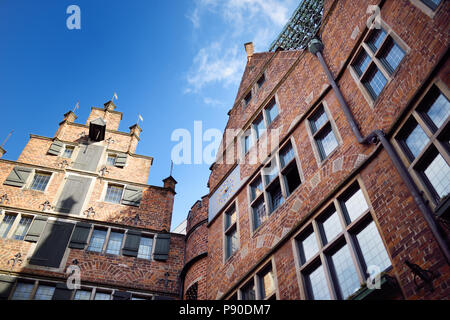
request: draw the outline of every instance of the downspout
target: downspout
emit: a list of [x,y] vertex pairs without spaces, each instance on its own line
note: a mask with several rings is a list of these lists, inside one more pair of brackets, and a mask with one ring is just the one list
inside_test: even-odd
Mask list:
[[446,241],[442,236],[440,232],[433,213],[429,207],[425,202],[420,191],[402,162],[398,154],[382,130],[376,130],[370,133],[367,137],[363,137],[352,113],[344,98],[340,89],[337,85],[322,55],[324,47],[321,41],[317,39],[312,39],[308,47],[309,51],[317,57],[335,93],[346,118],[359,144],[376,144],[380,142],[386,151],[405,184],[412,195],[415,202],[419,208],[426,221],[438,243],[448,263],[450,262],[450,255],[448,245]]

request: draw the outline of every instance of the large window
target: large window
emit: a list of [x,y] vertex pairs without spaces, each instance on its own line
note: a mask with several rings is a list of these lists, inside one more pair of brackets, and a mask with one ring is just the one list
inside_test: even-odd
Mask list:
[[434,205],[438,205],[444,198],[450,194],[450,149],[449,145],[450,135],[450,127],[449,123],[450,113],[450,104],[448,90],[445,84],[435,83],[429,89],[424,96],[416,106],[400,130],[395,136],[395,140],[402,152],[405,163],[409,171],[416,179],[422,187],[428,197]]
[[23,240],[31,224],[34,217],[21,214],[13,214],[7,213],[2,216],[0,214],[0,238],[11,238],[17,240]]
[[279,113],[275,98],[272,98],[262,111],[253,122],[250,127],[242,137],[242,149],[244,154],[248,153],[252,146],[259,140],[266,130],[277,117]]
[[364,95],[371,105],[375,102],[385,87],[392,78],[394,73],[398,68],[406,54],[406,47],[397,35],[393,33],[388,26],[382,23],[382,27],[378,29],[375,28],[368,33],[351,64],[354,78],[362,91]]
[[51,177],[51,173],[41,172],[35,172],[32,183],[31,182],[30,189],[38,191],[44,192],[46,188]]
[[124,236],[123,232],[121,232],[111,231],[109,235],[108,244],[106,249],[106,253],[108,254],[119,255],[121,251],[122,245],[123,240]]
[[339,196],[308,225],[304,228],[296,238],[300,268],[299,273],[302,281],[304,294],[307,299],[323,300],[336,299],[346,299],[360,288],[361,283],[365,283],[367,278],[375,274],[369,274],[368,269],[377,270],[379,274],[392,266],[389,257],[371,214],[365,196],[356,181],[345,192]]
[[108,184],[105,197],[105,201],[108,202],[116,204],[120,204],[121,203],[124,187],[119,185],[114,185]]
[[143,259],[150,260],[151,258],[153,242],[153,237],[141,236],[137,257]]
[[106,238],[107,234],[107,230],[98,228],[94,228],[93,232],[92,233],[89,245],[87,250],[89,251],[96,252],[102,252]]
[[313,140],[314,140],[316,149],[319,155],[321,161],[325,160],[338,146],[338,141],[331,122],[328,117],[322,104],[312,115],[309,119],[310,126]]
[[229,299],[232,300],[237,300],[239,297],[239,300],[276,300],[276,276],[273,270],[271,261],[270,263],[266,264],[260,269],[253,274],[250,278],[246,280],[242,286],[238,289],[236,293],[232,294]]
[[279,207],[284,203],[285,199],[297,189],[301,183],[300,173],[291,140],[289,140],[276,154],[267,165],[263,168],[258,176],[250,183],[249,188],[250,205],[253,223],[253,230],[255,230]]
[[237,221],[237,217],[236,206],[233,204],[231,208],[228,209],[225,213],[225,232],[224,230],[225,236],[225,260],[229,259],[238,249],[239,244],[238,244]]

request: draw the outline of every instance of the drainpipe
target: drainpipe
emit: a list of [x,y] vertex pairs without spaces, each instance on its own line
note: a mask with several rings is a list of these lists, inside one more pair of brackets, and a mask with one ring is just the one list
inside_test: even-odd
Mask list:
[[375,130],[366,137],[364,138],[361,133],[358,125],[351,111],[344,98],[340,89],[337,85],[322,55],[322,52],[324,48],[323,43],[317,39],[312,39],[310,42],[308,47],[309,51],[317,57],[338,99],[339,103],[350,126],[359,144],[376,144],[380,142],[384,148],[414,199],[438,243],[448,263],[450,262],[450,255],[448,245],[446,241],[442,236],[440,232],[433,213],[429,207],[425,202],[420,191],[402,162],[398,154],[388,139],[386,139],[384,132],[381,130]]

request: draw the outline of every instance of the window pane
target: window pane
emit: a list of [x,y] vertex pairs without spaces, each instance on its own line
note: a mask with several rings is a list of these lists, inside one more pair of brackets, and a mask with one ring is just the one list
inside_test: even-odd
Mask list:
[[387,80],[380,70],[376,67],[373,67],[373,68],[370,72],[367,79],[364,83],[365,83],[373,99],[376,99],[380,94],[383,89],[387,83]]
[[259,176],[251,185],[251,191],[252,201],[258,197],[262,192],[263,190],[262,181],[260,177]]
[[351,222],[355,220],[363,213],[367,210],[368,210],[368,205],[362,192],[359,188],[357,192],[356,192],[349,198],[343,204],[344,209],[348,215],[349,218]]
[[11,299],[14,300],[30,300],[32,291],[34,286],[34,284],[28,283],[24,283],[19,282],[17,285],[13,295]]
[[51,286],[41,285],[39,285],[34,298],[36,300],[52,300],[53,295],[54,293],[55,287]]
[[259,88],[263,87],[262,86],[265,82],[265,75],[263,74],[259,79],[257,83]]
[[391,73],[396,70],[398,66],[403,59],[405,55],[405,52],[391,39],[386,49],[383,49],[384,52],[380,58],[388,67],[388,68]]
[[275,286],[273,274],[272,270],[271,270],[262,275],[260,279],[261,281],[261,298],[263,299],[271,295],[275,290]]
[[324,235],[323,243],[328,243],[332,241],[342,230],[342,228],[338,214],[335,210],[334,212],[321,223],[321,225]]
[[257,201],[254,205],[253,209],[254,221],[255,229],[259,227],[266,219],[267,218],[266,213],[264,200],[262,197],[261,199]]
[[138,253],[138,256],[136,257],[140,258],[150,260],[151,258],[152,247],[153,239],[149,237],[141,237]]
[[244,137],[244,153],[248,153],[251,148],[253,144],[253,139],[252,139],[250,134],[245,136]]
[[301,247],[303,255],[304,260],[303,263],[305,263],[311,258],[318,252],[318,246],[314,231],[310,234],[305,238],[301,242]]
[[2,238],[6,238],[11,228],[16,217],[17,216],[13,215],[6,214],[3,219],[2,223],[0,225],[0,237]]
[[234,254],[234,252],[236,252],[238,248],[238,241],[237,232],[236,228],[232,228],[234,229],[228,233],[227,232],[226,238],[227,249],[226,247],[227,258],[228,258]]
[[106,194],[105,199],[106,202],[109,202],[119,204],[121,201],[122,197],[123,187],[120,186],[108,185]]
[[63,155],[64,158],[71,158],[73,153],[74,149],[73,147],[65,147]]
[[113,166],[115,165],[116,155],[108,155],[107,160],[107,165]]
[[86,290],[77,290],[74,297],[74,300],[90,300],[90,298],[91,292]]
[[110,300],[110,294],[106,293],[98,292],[96,292],[94,299],[95,300]]
[[330,155],[333,150],[335,150],[338,145],[338,143],[335,135],[331,127],[331,125],[324,135],[323,138],[318,138],[319,149],[321,150],[322,156],[322,160],[326,158]]
[[450,166],[446,162],[442,156],[439,153],[425,170],[424,172],[434,189],[441,199],[445,197],[446,195],[450,193]]
[[21,219],[17,228],[14,235],[14,239],[19,240],[23,240],[31,224],[32,220],[32,218],[28,217],[21,217]]
[[345,245],[334,254],[333,254],[331,258],[333,266],[335,271],[335,275],[337,279],[341,293],[343,299],[345,299],[356,291],[360,288],[360,284],[354,264],[348,247]]
[[316,113],[310,120],[311,126],[313,133],[316,133],[328,120],[327,116],[323,108],[320,108]]
[[233,208],[229,211],[226,214],[226,222],[225,229],[227,229],[236,222],[236,211],[233,205]]
[[424,3],[433,10],[436,10],[439,5],[440,4],[442,0],[422,0],[423,4]]
[[375,222],[372,221],[368,226],[359,233],[356,237],[367,267],[374,266],[378,267],[381,273],[392,264],[391,263],[381,238],[376,227]]
[[281,188],[278,182],[277,182],[275,186],[269,191],[269,196],[271,200],[271,212],[275,211],[284,201],[284,199],[282,193]]
[[315,300],[329,300],[331,299],[324,271],[322,265],[306,276],[306,281],[308,282],[310,290],[309,294],[309,298]]
[[292,163],[284,172],[283,175],[285,179],[287,187],[287,196],[288,196],[293,192],[294,192],[297,187],[301,184],[301,181],[296,163]]
[[256,299],[255,294],[255,289],[253,281],[252,282],[244,287],[241,291],[242,295],[241,294],[242,300],[254,300]]
[[263,169],[264,176],[266,180],[266,186],[276,178],[278,177],[278,167],[275,161],[276,160],[272,160],[270,166]]
[[90,251],[98,252],[102,252],[102,250],[105,240],[107,232],[104,230],[102,230],[94,229],[91,239],[88,249]]
[[369,46],[374,52],[379,49],[383,41],[386,36],[386,32],[382,28],[374,31],[373,32],[368,42]]
[[245,95],[244,102],[245,100],[245,105],[248,105],[250,102],[252,98],[252,92],[250,91],[247,95],[246,97]]
[[294,152],[292,147],[290,143],[280,151],[280,158],[281,166],[284,168],[294,157]]
[[436,99],[428,110],[427,114],[431,119],[433,121],[437,128],[440,128],[444,123],[450,115],[450,103],[448,99],[441,93],[440,92],[438,96]]
[[423,129],[417,124],[416,126],[409,135],[406,139],[405,142],[412,154],[414,154],[413,155],[415,159],[427,144],[429,141],[429,139]]
[[367,53],[363,50],[359,55],[355,62],[354,67],[359,76],[361,76],[365,71],[369,65],[371,60]]
[[123,233],[115,232],[111,232],[109,238],[108,244],[107,246],[106,253],[110,254],[119,255],[121,249],[123,237]]
[[45,189],[49,181],[51,176],[50,174],[36,173],[34,177],[33,181],[30,188],[34,190],[41,191],[45,191]]
[[254,126],[256,134],[256,138],[258,139],[262,136],[266,129],[265,127],[264,118],[261,116],[255,121]]
[[268,124],[272,123],[278,115],[278,109],[276,104],[275,101],[272,101],[270,106],[266,109],[266,116]]

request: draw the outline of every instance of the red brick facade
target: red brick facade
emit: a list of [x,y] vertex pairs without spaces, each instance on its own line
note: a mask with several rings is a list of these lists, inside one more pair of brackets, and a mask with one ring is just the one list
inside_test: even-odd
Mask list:
[[[122,114],[108,107],[113,103],[106,103],[105,109],[93,108],[86,125],[74,123],[76,116],[71,112],[67,113],[54,138],[50,138],[31,135],[29,141],[17,161],[0,160],[0,194],[8,197],[0,205],[1,215],[4,225],[7,215],[17,216],[9,232],[2,234],[0,241],[0,275],[14,278],[15,289],[11,290],[10,297],[12,298],[17,287],[23,281],[39,281],[38,285],[45,284],[55,285],[67,281],[67,267],[76,264],[80,269],[82,290],[101,290],[113,296],[117,291],[130,292],[135,296],[148,299],[179,299],[179,274],[184,265],[185,240],[183,235],[170,234],[170,244],[166,259],[155,259],[150,251],[146,257],[128,256],[124,254],[126,240],[131,232],[138,232],[152,239],[151,250],[156,250],[159,234],[166,234],[170,231],[176,180],[171,177],[165,179],[163,187],[147,185],[148,175],[153,158],[136,154],[135,152],[141,129],[136,125],[130,128],[130,133],[117,132]],[[89,238],[84,249],[66,248],[59,269],[33,265],[30,259],[34,254],[39,243],[14,239],[17,226],[21,217],[46,217],[48,221],[61,220],[71,225],[81,222],[92,224],[91,231],[94,227],[103,230],[117,231],[123,235],[118,254],[107,253],[104,249],[100,252],[93,252],[87,248],[93,240]],[[94,143],[87,138],[90,122],[100,117],[106,121],[105,140],[95,143],[103,148],[103,152],[95,170],[89,172],[77,169],[72,167],[81,151],[80,142]],[[63,214],[55,209],[62,194],[67,178],[74,175],[91,178],[90,186],[80,211],[75,214]],[[105,200],[107,184],[131,186],[143,191],[139,204],[135,206],[121,203],[112,203]],[[32,170],[25,184],[21,187],[4,184],[16,167],[24,167]],[[44,172],[52,174],[44,191],[36,191],[31,187],[35,172]],[[74,148],[71,157],[63,157],[62,151],[57,155],[53,155],[48,152],[55,140]],[[106,164],[108,154],[125,154],[126,164],[122,167]],[[18,253],[21,260],[13,264],[13,259]],[[44,210],[46,200],[51,207]],[[105,239],[104,248],[108,245],[109,240]],[[105,165],[107,170],[103,172],[101,170]]]
[[[249,59],[234,106],[230,111],[226,129],[247,129],[271,99],[275,97],[280,113],[267,129],[281,129],[281,144],[291,140],[302,183],[257,229],[253,229],[249,184],[260,173],[261,163],[249,164],[249,158],[256,149],[254,145],[240,163],[240,178],[244,183],[208,223],[207,279],[206,283],[207,299],[242,298],[244,286],[258,275],[264,266],[271,265],[274,278],[277,299],[307,299],[308,295],[303,274],[309,270],[302,269],[298,248],[299,238],[310,228],[317,225],[325,210],[334,202],[337,207],[350,186],[357,182],[367,202],[369,210],[365,219],[373,222],[385,248],[391,265],[386,271],[398,284],[397,290],[389,295],[390,299],[448,299],[450,295],[450,268],[435,238],[411,194],[382,146],[359,144],[318,59],[307,50],[302,50],[255,53]],[[364,136],[377,129],[382,129],[400,154],[400,149],[394,138],[410,113],[432,85],[439,86],[448,99],[450,81],[449,74],[448,49],[450,42],[448,24],[450,3],[443,0],[431,17],[418,1],[339,1],[327,0],[325,4],[323,21],[319,34],[324,45],[323,56]],[[377,98],[371,100],[355,79],[353,64],[363,42],[370,31],[366,25],[370,16],[367,11],[369,5],[378,5],[381,9],[382,26],[396,43],[400,44],[405,55]],[[314,144],[309,121],[321,104],[324,108],[335,134],[338,147],[322,161]],[[237,146],[240,142],[237,138],[226,148],[223,140],[217,163],[212,166],[209,184],[211,197],[226,179],[238,161]],[[225,259],[224,213],[233,203],[237,208],[238,249],[229,259]],[[405,264],[406,260],[440,276],[432,282],[435,290],[416,287],[411,269]],[[327,263],[333,252],[329,247],[324,247],[321,264]],[[242,101],[250,90],[253,94],[250,102],[244,109]],[[256,92],[256,82],[264,74],[266,83]],[[346,242],[350,243],[354,226],[350,224]],[[449,135],[448,117],[441,130]],[[188,239],[186,256],[193,256],[192,250]],[[448,239],[448,229],[442,226],[442,237]],[[276,144],[267,149],[275,151],[270,156],[278,152]],[[231,157],[234,161],[223,163],[222,158]],[[434,211],[437,204],[428,203]],[[415,179],[421,191],[424,187]],[[264,134],[259,143],[264,143]],[[448,149],[446,157],[448,166]]]

